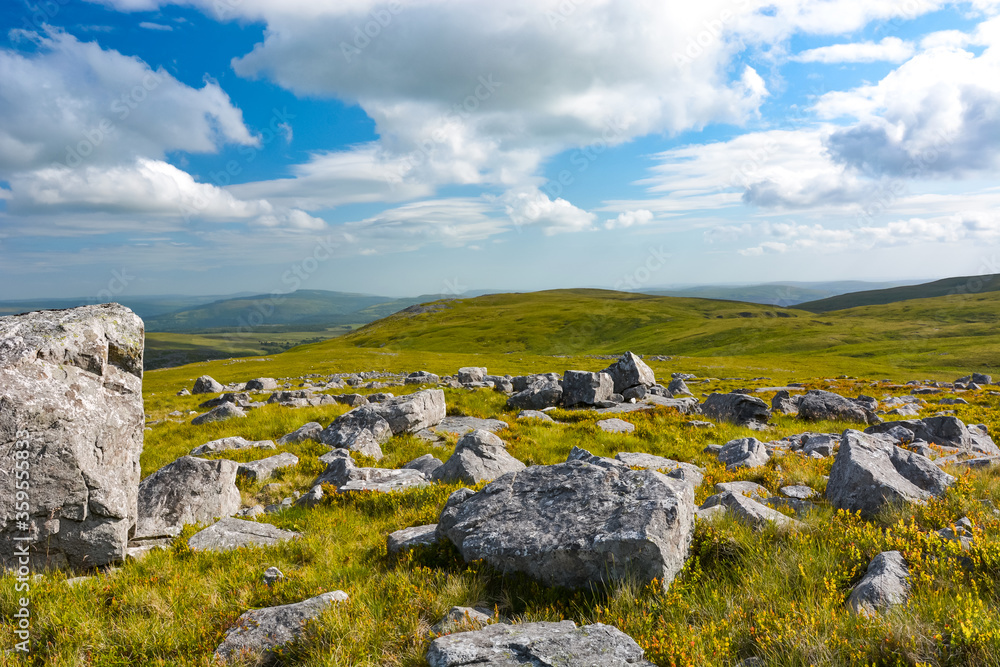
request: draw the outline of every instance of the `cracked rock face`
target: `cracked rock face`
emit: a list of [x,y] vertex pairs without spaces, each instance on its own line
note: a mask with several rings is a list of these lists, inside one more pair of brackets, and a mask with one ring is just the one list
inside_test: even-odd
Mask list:
[[632,576],[644,584],[658,578],[666,588],[684,564],[693,531],[695,510],[692,486],[653,471],[632,470],[614,460],[600,466],[580,459],[561,464],[532,467],[505,474],[476,494],[465,488],[453,493],[439,519],[438,533],[452,541],[467,561],[484,559],[499,570],[523,572],[546,584],[578,588]]
[[[0,318],[0,494],[8,500],[0,510],[0,553],[5,565],[15,564],[13,537],[30,536],[31,569],[66,566],[91,567],[104,565],[124,559],[128,536],[136,521],[144,419],[142,395],[143,321],[131,311],[117,303],[66,310],[37,312]],[[18,483],[26,487],[20,500],[16,496]],[[27,470],[28,484],[16,477]]]

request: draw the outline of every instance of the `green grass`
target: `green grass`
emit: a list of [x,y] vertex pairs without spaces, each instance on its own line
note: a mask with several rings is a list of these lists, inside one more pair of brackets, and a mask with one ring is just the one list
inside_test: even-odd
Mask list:
[[[485,606],[512,620],[561,620],[611,623],[635,638],[656,665],[729,667],[755,655],[774,665],[982,665],[1000,664],[1000,517],[1000,483],[989,469],[969,473],[945,497],[922,507],[894,508],[871,522],[835,512],[823,502],[801,532],[752,532],[731,520],[698,524],[688,566],[667,589],[623,583],[591,592],[555,589],[475,563],[463,563],[451,547],[425,549],[397,558],[387,557],[384,538],[394,530],[435,521],[454,486],[442,485],[395,494],[331,494],[313,510],[297,508],[261,519],[304,536],[287,545],[202,555],[184,548],[191,526],[172,548],[69,587],[66,573],[49,573],[31,587],[33,654],[26,664],[59,666],[206,665],[228,628],[248,608],[290,603],[333,589],[346,590],[351,601],[328,611],[286,653],[284,665],[422,666],[429,640],[425,633],[451,605]],[[232,435],[272,440],[311,420],[326,424],[348,408],[340,405],[295,409],[267,405],[243,419],[192,427],[188,413],[207,397],[175,395],[205,372],[224,382],[267,376],[285,378],[364,370],[453,372],[461,365],[484,365],[501,374],[602,368],[610,362],[589,355],[634,351],[674,357],[651,363],[661,383],[677,370],[717,379],[690,385],[695,394],[772,386],[794,379],[845,394],[902,395],[877,379],[905,380],[924,375],[945,378],[995,365],[998,350],[991,319],[998,310],[989,295],[932,303],[909,302],[886,307],[815,316],[798,310],[793,318],[766,317],[773,307],[575,291],[456,300],[435,314],[398,316],[339,339],[302,346],[268,357],[209,362],[148,372],[144,381],[145,408],[152,421],[141,460],[143,477],[211,439]],[[687,425],[691,418],[666,409],[623,417],[637,426],[635,434],[607,434],[595,427],[595,413],[557,410],[558,425],[518,421],[496,391],[445,390],[449,413],[501,418],[511,426],[500,433],[514,456],[529,464],[556,464],[576,445],[606,457],[621,451],[646,452],[703,465],[708,474],[695,500],[702,501],[719,481],[752,479],[774,492],[784,484],[804,483],[822,491],[832,461],[785,456],[756,469],[728,473],[702,451],[707,444],[758,434],[726,424],[708,432]],[[845,611],[844,600],[874,554],[900,548],[913,569],[911,604],[879,619],[858,619]],[[321,467],[322,444],[309,442],[278,448],[298,455],[300,462],[266,483],[240,482],[244,505],[273,503],[307,487]],[[454,437],[441,448],[409,435],[387,441],[381,466],[397,467],[426,452],[444,459],[452,452]],[[984,391],[962,394],[971,404],[953,407],[960,418],[1000,433],[998,398]],[[968,515],[977,526],[976,547],[962,554],[928,532]],[[842,423],[807,424],[783,415],[774,419],[773,439],[807,430],[836,432],[853,425]],[[0,587],[0,615],[9,620],[17,606],[14,579],[8,574]],[[259,577],[272,564],[286,573],[287,581],[268,589]],[[270,456],[274,451],[217,454],[242,461]],[[12,625],[0,622],[0,643],[13,647]]]
[[849,293],[798,304],[798,308],[812,312],[820,313],[864,306],[889,304],[902,301],[956,295],[972,295],[1000,291],[1000,274],[949,278],[928,283],[884,289]]
[[206,360],[268,355],[278,353],[298,345],[322,341],[350,332],[356,325],[345,325],[338,327],[327,327],[305,331],[268,331],[261,328],[248,332],[227,332],[194,334],[155,332],[147,332],[146,337],[144,365],[146,370],[179,366]]

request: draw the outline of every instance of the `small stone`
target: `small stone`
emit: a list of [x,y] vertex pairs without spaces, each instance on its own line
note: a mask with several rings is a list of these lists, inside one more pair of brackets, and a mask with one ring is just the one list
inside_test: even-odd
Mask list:
[[263,573],[263,581],[269,587],[279,581],[283,581],[285,578],[284,574],[276,567],[271,566]]

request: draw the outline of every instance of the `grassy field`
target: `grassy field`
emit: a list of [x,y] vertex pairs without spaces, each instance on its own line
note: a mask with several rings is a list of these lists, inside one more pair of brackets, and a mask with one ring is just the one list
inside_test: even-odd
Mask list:
[[1000,291],[1000,275],[985,275],[949,278],[922,284],[848,293],[821,299],[800,303],[797,307],[812,312],[821,313],[863,306],[889,304],[902,301],[956,295],[972,295]]
[[277,331],[255,330],[251,332],[228,332],[191,334],[156,332],[146,332],[144,367],[148,370],[185,365],[199,361],[268,355],[278,353],[299,345],[326,340],[350,332],[356,325],[345,325],[338,327],[331,327],[310,331]]
[[[1000,483],[989,469],[963,474],[960,480],[945,497],[923,506],[891,509],[872,522],[834,511],[824,502],[805,518],[805,530],[755,533],[730,520],[698,524],[689,564],[668,589],[621,584],[589,592],[554,589],[474,563],[465,564],[451,547],[424,549],[399,558],[386,556],[385,536],[400,528],[434,522],[454,486],[442,485],[395,494],[331,494],[314,510],[296,508],[260,519],[304,534],[287,545],[217,554],[193,553],[185,547],[191,526],[174,547],[70,586],[66,573],[50,573],[32,586],[33,666],[208,665],[225,632],[245,609],[295,602],[325,591],[343,589],[351,600],[323,614],[282,657],[285,665],[423,666],[429,629],[451,605],[484,606],[511,620],[561,620],[611,623],[635,638],[656,665],[731,667],[746,657],[762,657],[768,665],[1000,665]],[[226,383],[264,376],[287,378],[365,370],[454,372],[461,365],[486,365],[492,373],[516,373],[605,368],[609,361],[591,356],[624,351],[672,355],[672,359],[650,362],[662,383],[678,370],[713,379],[690,385],[697,394],[778,385],[793,379],[848,395],[902,395],[878,379],[906,380],[926,376],[944,379],[997,365],[996,302],[983,295],[938,304],[910,302],[874,312],[859,309],[820,317],[796,310],[779,319],[773,307],[575,291],[459,300],[436,312],[390,318],[338,339],[298,347],[269,357],[214,361],[148,372],[143,383],[149,421],[141,463],[144,477],[202,443],[226,435],[272,440],[311,420],[327,423],[348,408],[339,405],[294,409],[273,405],[252,411],[246,419],[196,426],[169,413],[195,410],[204,397],[175,395],[205,372]],[[708,472],[695,500],[703,501],[717,481],[752,479],[774,492],[784,484],[805,483],[822,492],[833,459],[775,458],[762,467],[729,474],[703,451],[706,444],[757,434],[728,424],[708,431],[690,427],[691,418],[666,409],[624,417],[638,427],[633,435],[607,434],[594,427],[594,412],[556,411],[557,425],[518,421],[496,391],[447,390],[448,413],[500,418],[510,425],[501,435],[513,455],[528,464],[556,464],[576,445],[607,457],[621,451],[647,452],[703,465]],[[913,593],[909,605],[875,620],[851,616],[844,600],[875,553],[899,548],[910,564]],[[270,503],[306,488],[321,468],[322,445],[308,442],[278,448],[298,455],[299,465],[279,472],[276,489],[241,482],[244,505]],[[446,460],[455,439],[441,448],[409,435],[386,442],[381,467],[397,467],[426,452]],[[952,406],[961,418],[1000,433],[997,397],[983,391],[962,394],[971,404]],[[967,515],[975,523],[976,544],[966,553],[929,532]],[[847,423],[806,424],[782,415],[767,438],[810,431],[842,431]],[[18,604],[11,575],[0,585],[0,614],[8,620]],[[270,589],[260,575],[269,566],[278,566],[288,578]],[[12,625],[0,624],[0,643],[14,645]],[[235,459],[261,458],[276,453],[254,451],[231,455]],[[942,395],[932,397],[924,415],[935,414]]]

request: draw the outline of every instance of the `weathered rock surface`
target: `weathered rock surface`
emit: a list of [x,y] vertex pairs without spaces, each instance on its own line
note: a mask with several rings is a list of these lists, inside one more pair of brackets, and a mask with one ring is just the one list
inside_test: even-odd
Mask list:
[[275,544],[300,537],[299,533],[279,529],[270,524],[233,518],[224,518],[210,526],[200,531],[188,539],[188,546],[195,551],[226,551],[246,546],[266,546]]
[[631,352],[626,352],[618,360],[603,371],[612,377],[614,393],[622,394],[628,388],[640,385],[651,387],[656,384],[655,375],[651,368],[640,358]]
[[608,433],[631,433],[635,431],[635,425],[618,418],[611,418],[596,422],[595,425],[601,430]]
[[487,367],[463,367],[458,369],[457,378],[459,382],[464,384],[469,383],[474,383],[483,382],[484,379],[487,373]]
[[233,403],[226,402],[209,411],[192,419],[191,425],[199,425],[213,422],[224,421],[235,418],[244,418],[247,416],[244,410]]
[[554,419],[545,413],[537,410],[522,410],[517,417],[518,420],[529,419],[533,419],[543,421],[543,422],[554,423]]
[[246,391],[272,391],[278,388],[278,382],[272,378],[257,378],[246,382],[244,389]]
[[275,449],[275,443],[269,440],[255,441],[250,441],[240,436],[232,436],[211,441],[195,448],[189,453],[193,456],[199,456],[212,453],[235,450],[241,450],[254,448],[265,449]]
[[725,465],[729,471],[741,468],[750,468],[764,465],[770,457],[764,445],[758,440],[752,437],[733,440],[723,446],[718,455],[718,460]]
[[534,466],[502,476],[478,493],[463,489],[451,495],[439,520],[438,531],[454,543],[467,561],[483,559],[502,571],[521,571],[547,584],[576,588],[631,576],[645,583],[657,578],[666,588],[683,566],[692,535],[695,509],[692,486],[653,471],[632,471],[614,460],[607,468],[578,460],[550,466]]
[[670,477],[684,481],[696,488],[700,486],[704,477],[704,469],[689,463],[680,462],[667,458],[644,453],[620,452],[614,458],[630,467],[636,467],[659,471]]
[[871,562],[864,577],[853,589],[847,603],[850,609],[856,614],[869,616],[884,612],[894,605],[905,604],[909,596],[908,567],[899,550],[879,553]]
[[418,434],[426,432],[443,432],[461,435],[479,429],[489,431],[495,433],[504,429],[508,428],[508,424],[502,420],[494,419],[487,419],[464,416],[446,416],[440,423],[428,429],[421,430]]
[[703,414],[716,420],[725,421],[742,426],[760,426],[766,424],[772,415],[766,403],[761,399],[743,394],[734,393],[724,394],[712,393],[705,401],[701,408]]
[[432,476],[434,480],[446,482],[460,482],[471,485],[484,481],[491,481],[506,473],[523,470],[526,466],[507,452],[505,442],[494,434],[483,430],[475,430],[459,438],[454,452],[448,461],[433,471]]
[[[143,322],[133,312],[117,303],[58,311],[45,311],[0,318],[0,493],[4,499],[0,515],[0,565],[15,565],[13,536],[28,537],[31,567],[100,566],[125,559],[129,531],[135,526],[143,435],[142,369],[144,336]],[[30,501],[18,509],[15,484],[23,484],[30,474]],[[28,531],[18,530],[17,513],[27,512]]]
[[297,465],[299,461],[298,457],[288,452],[285,452],[280,454],[263,459],[239,464],[238,474],[246,476],[253,480],[259,481],[268,479],[273,476],[274,472],[278,469]]
[[423,473],[429,480],[434,471],[443,465],[443,462],[430,454],[429,453],[412,460],[403,466],[403,468],[417,470]]
[[610,375],[606,373],[595,373],[584,371],[570,370],[565,372],[562,385],[563,389],[563,403],[565,407],[571,407],[579,405],[591,406],[601,402],[609,400],[614,392],[614,384]]
[[683,378],[673,378],[669,384],[667,390],[671,397],[684,396],[692,396],[692,393],[685,382]]
[[393,435],[398,435],[402,433],[413,433],[440,424],[446,415],[446,406],[444,392],[439,389],[428,389],[406,395],[389,398],[374,407],[389,425]]
[[779,488],[779,490],[783,495],[793,499],[806,500],[817,495],[815,490],[808,486],[802,485],[790,485]]
[[812,421],[824,420],[845,421],[866,424],[878,423],[879,419],[875,416],[873,412],[854,401],[834,393],[820,390],[811,390],[801,397],[798,404],[798,414],[801,419]]
[[313,481],[313,485],[329,484],[337,488],[338,492],[357,490],[371,490],[383,492],[395,491],[429,484],[427,478],[421,471],[413,469],[397,469],[357,467],[346,450],[336,450],[327,455],[329,463],[324,472]]
[[194,394],[220,393],[224,391],[225,387],[208,375],[204,375],[196,379],[196,380],[190,393]]
[[863,516],[870,517],[888,504],[899,502],[920,502],[941,494],[954,482],[954,478],[944,472],[927,458],[896,446],[886,439],[849,429],[844,434],[828,480],[826,494],[833,507],[853,511],[860,511]]
[[770,524],[786,528],[800,527],[801,523],[743,494],[726,491],[710,497],[701,507],[702,510],[717,506],[722,506],[739,521],[758,531],[762,530]]
[[294,443],[299,443],[307,440],[320,441],[320,435],[324,429],[319,422],[310,422],[285,435],[278,439],[277,444],[284,445]]
[[241,507],[241,496],[235,482],[239,463],[227,460],[210,461],[190,456],[184,456],[158,470],[143,480],[139,486],[138,499],[138,519],[135,531],[135,539],[176,535],[185,524],[207,523],[219,517],[228,517],[236,513]]
[[790,392],[786,390],[779,390],[772,399],[771,404],[771,409],[773,413],[779,413],[789,415],[794,415],[798,414],[798,406],[803,396],[791,396]]
[[735,494],[747,496],[760,501],[766,500],[771,494],[766,487],[751,481],[734,481],[732,482],[723,482],[715,484],[715,491],[718,493],[731,492]]
[[431,644],[427,657],[430,667],[517,667],[568,666],[577,667],[652,667],[652,663],[643,659],[643,651],[632,638],[612,626],[597,624],[578,627],[571,620],[557,623],[544,622],[510,625],[500,624],[490,625],[481,630],[451,634],[435,639]]
[[437,523],[428,525],[416,526],[399,530],[392,533],[387,537],[387,553],[391,555],[410,550],[419,546],[429,546],[438,543],[441,539],[437,532]]
[[408,375],[403,382],[406,384],[432,384],[437,385],[440,381],[440,376],[426,371],[417,371]]
[[530,384],[527,388],[512,395],[507,401],[506,405],[507,409],[534,410],[540,410],[558,405],[561,401],[563,396],[563,389],[559,381],[544,379]]
[[989,435],[985,425],[967,425],[955,416],[938,416],[917,420],[907,420],[888,422],[867,428],[865,432],[871,434],[887,434],[899,439],[899,434],[893,429],[904,429],[912,433],[911,440],[922,440],[930,443],[972,451],[991,456],[1000,455],[1000,450]]
[[392,435],[391,427],[376,405],[366,405],[353,409],[338,417],[325,429],[319,435],[319,442],[335,448],[343,448],[358,452],[377,459],[382,459],[381,444],[387,441]]
[[298,637],[307,621],[316,618],[331,605],[348,599],[347,594],[340,590],[326,593],[297,603],[248,611],[242,614],[231,629],[227,631],[225,638],[215,651],[215,660],[225,663],[242,658],[250,659],[259,665],[273,665],[280,660],[273,652]]
[[488,609],[456,606],[451,608],[439,622],[432,626],[430,633],[432,637],[463,631],[477,630],[495,622]]

